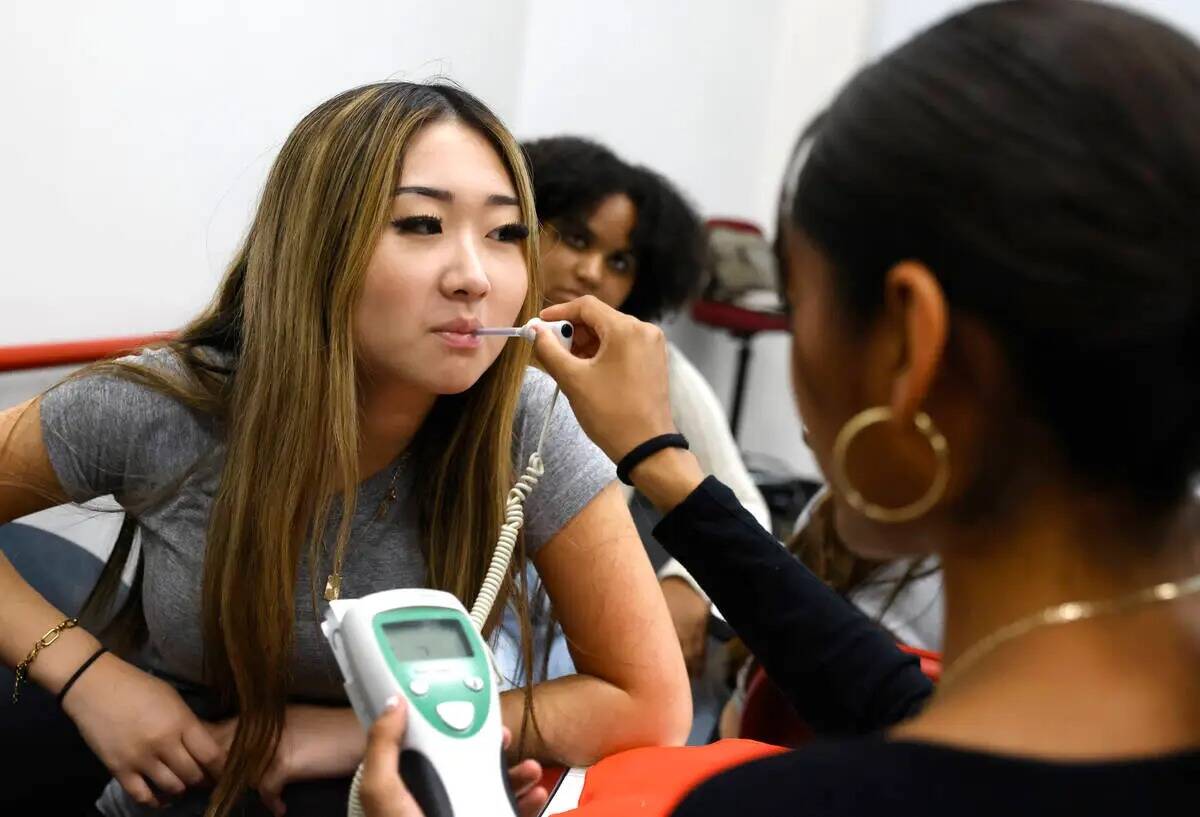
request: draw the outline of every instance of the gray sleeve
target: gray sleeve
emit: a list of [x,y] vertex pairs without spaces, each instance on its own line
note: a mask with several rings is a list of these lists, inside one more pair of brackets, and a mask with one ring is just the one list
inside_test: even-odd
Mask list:
[[[149,500],[184,475],[206,449],[210,449],[213,441],[201,421],[179,402],[142,384],[110,375],[88,375],[57,384],[39,398],[43,440],[57,478],[70,499],[80,503],[111,493],[127,508]],[[162,370],[178,369],[178,364],[166,365],[163,352],[150,352],[126,360]]]
[[[555,405],[543,446],[544,474],[527,502],[524,527],[527,552],[531,555],[552,538],[602,490],[615,479],[615,466],[581,429],[566,398],[560,395]],[[517,420],[520,457],[517,470],[522,473],[536,447],[547,408],[554,394],[555,384],[549,376],[531,367],[526,373]]]

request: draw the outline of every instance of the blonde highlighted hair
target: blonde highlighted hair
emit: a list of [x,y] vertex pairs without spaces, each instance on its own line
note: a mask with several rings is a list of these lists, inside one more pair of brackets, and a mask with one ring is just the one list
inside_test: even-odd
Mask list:
[[[211,305],[169,344],[184,365],[185,377],[176,379],[120,360],[96,365],[84,373],[111,372],[161,390],[217,421],[227,453],[209,524],[203,583],[203,634],[207,680],[239,713],[237,733],[207,814],[222,817],[267,767],[283,728],[300,559],[307,553],[313,576],[312,603],[316,605],[324,531],[337,518],[336,548],[347,545],[358,483],[359,395],[352,317],[370,257],[385,226],[406,147],[423,125],[453,118],[487,138],[509,171],[529,237],[523,246],[530,282],[519,320],[532,318],[541,302],[537,270],[537,221],[531,185],[520,147],[500,121],[478,100],[452,85],[391,82],[365,86],[340,94],[309,113],[290,134],[271,170],[252,224]],[[466,393],[440,398],[412,445],[424,477],[415,490],[429,586],[453,593],[469,607],[483,578],[514,471],[514,420],[529,351],[525,344],[508,344],[494,365]],[[526,667],[533,666],[533,650],[521,551],[517,554],[505,595],[516,585]],[[505,602],[501,597],[485,630],[490,632]],[[107,577],[120,570],[119,557],[106,568]]]

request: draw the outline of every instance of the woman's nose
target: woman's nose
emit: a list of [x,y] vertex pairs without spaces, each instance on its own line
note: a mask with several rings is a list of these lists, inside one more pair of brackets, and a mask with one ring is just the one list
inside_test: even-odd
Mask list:
[[449,295],[460,297],[480,298],[490,293],[491,285],[483,261],[480,247],[472,240],[468,238],[460,243],[450,270],[443,280]]

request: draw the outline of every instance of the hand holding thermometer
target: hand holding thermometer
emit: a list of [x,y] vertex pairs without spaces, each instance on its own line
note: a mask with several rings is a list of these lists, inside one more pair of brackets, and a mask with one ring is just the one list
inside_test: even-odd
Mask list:
[[[321,627],[335,654],[350,702],[366,729],[381,715],[389,698],[400,695],[408,704],[408,722],[401,753],[400,774],[426,817],[464,817],[468,815],[516,815],[516,806],[509,788],[502,748],[502,728],[498,692],[488,650],[461,603],[449,593],[425,589],[399,589],[376,593],[359,599],[333,600]],[[351,796],[351,814],[357,806],[357,797]]]

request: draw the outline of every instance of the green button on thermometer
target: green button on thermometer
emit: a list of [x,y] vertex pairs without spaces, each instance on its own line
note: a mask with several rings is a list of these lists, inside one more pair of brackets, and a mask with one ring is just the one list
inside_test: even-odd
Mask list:
[[516,815],[503,758],[499,697],[489,651],[458,599],[445,592],[423,589],[400,589],[376,593],[362,598],[331,601],[322,626],[344,678],[348,697],[359,719],[368,728],[382,713],[389,697],[399,695],[408,702],[408,723],[401,754],[401,776],[428,817],[463,817],[467,815]]

